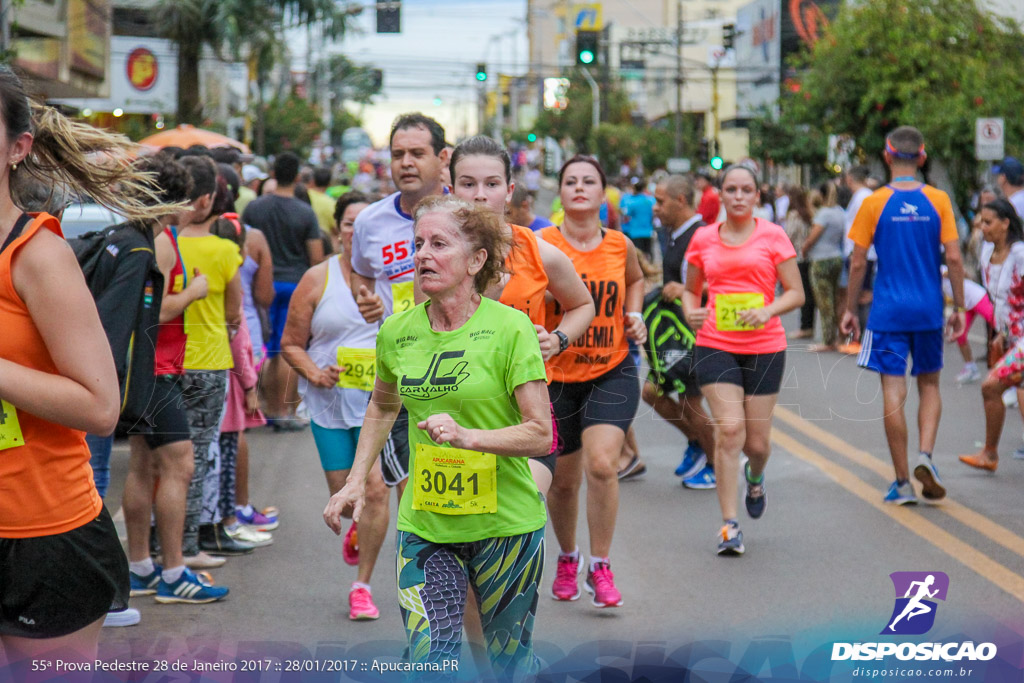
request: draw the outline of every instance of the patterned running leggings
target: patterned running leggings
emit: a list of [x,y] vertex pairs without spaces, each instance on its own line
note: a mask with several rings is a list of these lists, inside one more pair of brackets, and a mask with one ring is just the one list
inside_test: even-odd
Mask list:
[[[428,541],[410,532],[397,531],[397,569],[400,608],[406,629],[410,662],[439,663],[459,658],[462,640],[463,615],[468,587],[472,586],[478,600],[486,645],[494,672],[500,680],[520,680],[539,671],[539,662],[533,652],[532,635],[544,559],[544,527],[534,532],[467,543],[441,544]],[[454,679],[457,671],[447,670],[436,675],[437,680]]]
[[813,297],[821,318],[822,341],[826,345],[836,345],[838,336],[838,325],[836,309],[836,300],[838,283],[841,275],[843,262],[841,258],[837,257],[813,261],[810,266],[810,277],[813,290]]

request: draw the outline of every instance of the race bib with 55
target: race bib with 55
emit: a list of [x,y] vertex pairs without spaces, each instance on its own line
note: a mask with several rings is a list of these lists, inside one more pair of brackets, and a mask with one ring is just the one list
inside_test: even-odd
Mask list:
[[347,388],[365,391],[372,391],[375,383],[375,349],[338,347],[337,358],[338,366],[343,368],[337,384],[338,388]]
[[715,299],[716,327],[718,331],[746,331],[756,329],[763,326],[756,327],[745,323],[739,318],[740,311],[764,307],[764,293],[731,293],[729,294],[718,294]]
[[413,496],[412,509],[450,515],[484,514],[497,512],[496,478],[496,456],[492,454],[420,443],[416,445],[415,471],[413,475]]

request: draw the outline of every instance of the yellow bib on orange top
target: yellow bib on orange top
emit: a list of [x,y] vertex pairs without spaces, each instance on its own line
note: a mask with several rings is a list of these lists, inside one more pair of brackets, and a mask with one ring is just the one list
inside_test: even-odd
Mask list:
[[[600,244],[594,249],[586,252],[575,249],[565,238],[557,227],[548,227],[540,231],[542,239],[564,252],[572,261],[577,272],[589,289],[595,305],[596,315],[587,331],[564,352],[552,358],[548,365],[552,372],[552,381],[567,383],[585,382],[603,375],[621,363],[629,353],[624,331],[625,279],[627,248],[627,240],[620,231],[607,230]],[[560,322],[562,313],[556,303],[548,303],[546,325],[550,331]]]
[[[102,502],[94,485],[89,452],[83,433],[45,420],[4,402],[0,418],[9,447],[0,452],[0,538],[27,538],[60,534],[79,527],[95,519],[102,509]],[[57,219],[47,214],[39,214],[0,256],[0,350],[0,357],[22,366],[51,374],[59,374],[38,329],[13,285],[11,267],[13,256],[41,229],[63,236]],[[15,443],[15,436],[20,437],[20,445]],[[14,427],[16,417],[18,429]]]

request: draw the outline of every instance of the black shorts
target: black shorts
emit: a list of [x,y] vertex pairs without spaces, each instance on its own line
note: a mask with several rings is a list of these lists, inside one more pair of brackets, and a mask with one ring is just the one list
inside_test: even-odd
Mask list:
[[578,383],[568,383],[552,382],[549,386],[549,395],[556,417],[562,454],[570,454],[580,450],[582,433],[588,427],[599,424],[608,424],[617,426],[626,432],[634,419],[640,399],[640,387],[638,379],[638,368],[628,356],[619,365],[596,379]]
[[701,386],[718,383],[727,383],[742,387],[745,395],[770,395],[779,393],[783,378],[785,363],[785,351],[762,354],[738,354],[698,345],[695,349],[694,371]]
[[173,443],[191,440],[191,434],[183,397],[181,375],[160,375],[155,378],[153,395],[143,420],[129,428],[128,433],[132,435],[142,435],[150,449],[156,449]]
[[65,533],[31,538],[0,539],[0,635],[30,638],[52,638],[71,634],[102,618],[108,611],[126,609],[130,592],[128,563],[108,510],[104,507],[93,521]]
[[408,432],[409,426],[409,417],[404,405],[400,410],[384,448],[381,453],[381,465],[384,482],[390,487],[396,486],[408,478],[410,451]]

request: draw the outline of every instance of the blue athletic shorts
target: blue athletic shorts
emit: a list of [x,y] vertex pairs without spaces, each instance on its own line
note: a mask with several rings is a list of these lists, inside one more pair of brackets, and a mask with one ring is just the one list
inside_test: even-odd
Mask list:
[[360,433],[360,428],[338,429],[325,428],[311,422],[311,430],[319,455],[323,471],[351,470]]
[[906,374],[909,359],[913,360],[911,373],[913,376],[940,371],[943,366],[944,339],[942,329],[916,332],[889,332],[873,331],[869,329],[864,332],[861,342],[861,350],[857,361],[859,366],[886,375],[902,376]]
[[266,340],[267,352],[267,358],[273,358],[281,353],[281,339],[286,322],[291,298],[298,283],[274,281],[275,297],[269,309],[269,318],[271,330],[270,338]]

